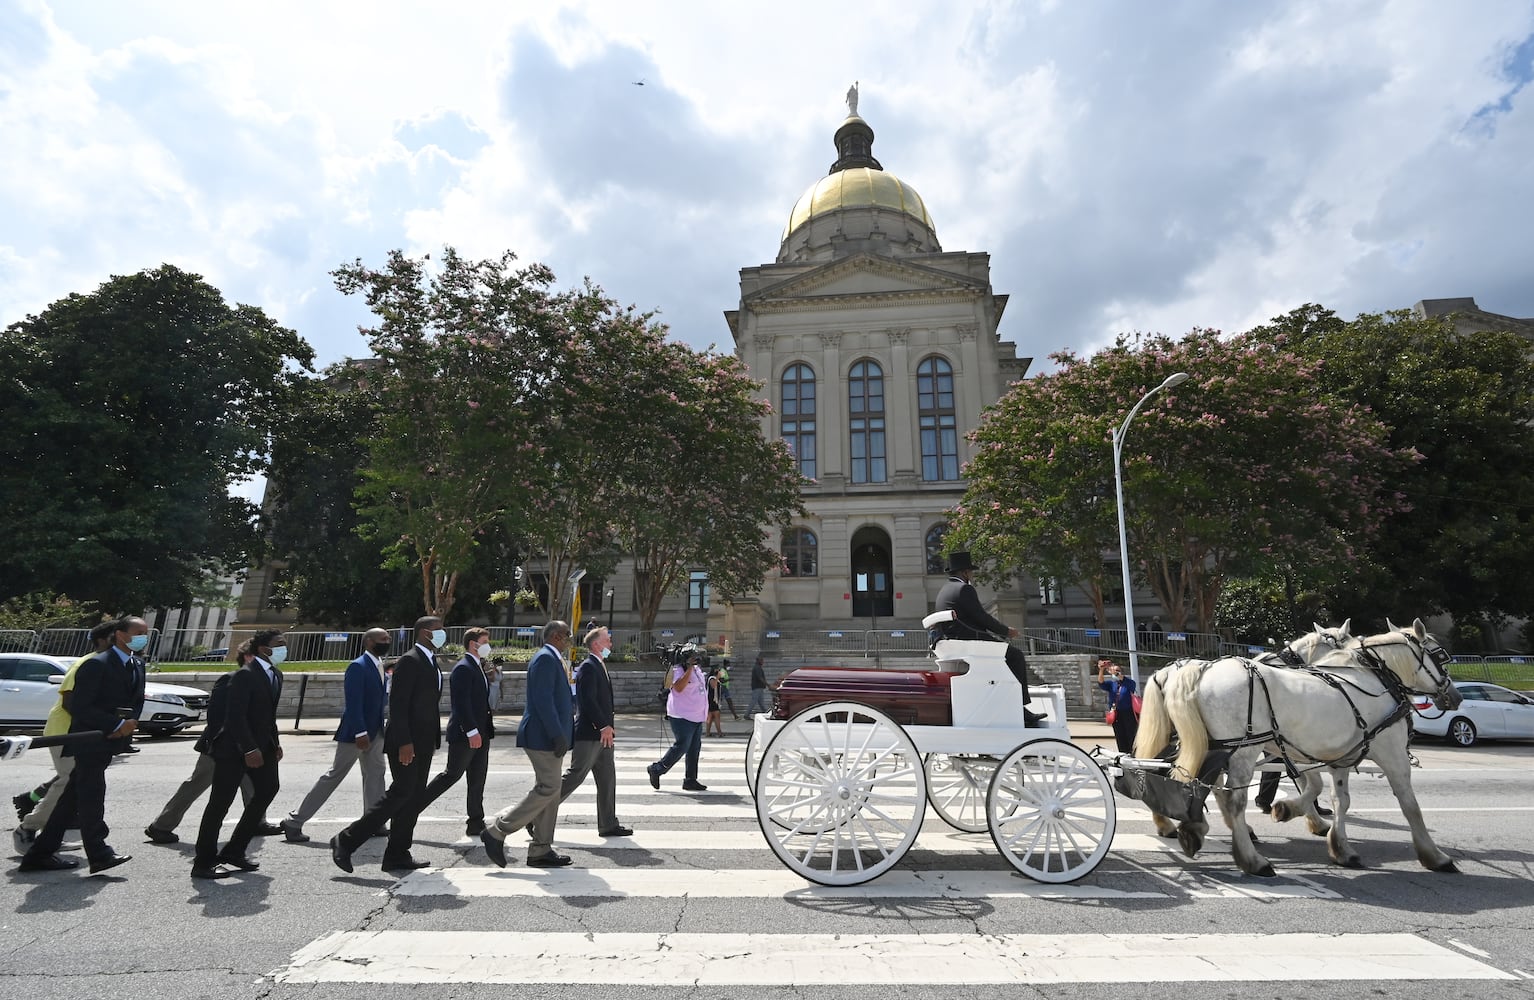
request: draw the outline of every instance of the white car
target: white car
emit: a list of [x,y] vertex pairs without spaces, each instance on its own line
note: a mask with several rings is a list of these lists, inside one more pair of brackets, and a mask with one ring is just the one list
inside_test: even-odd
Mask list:
[[[41,729],[58,698],[58,686],[76,658],[12,652],[0,654],[0,729]],[[204,720],[209,694],[197,688],[147,681],[145,687],[145,704],[139,720],[139,731],[151,735],[169,735]]]
[[1429,700],[1419,696],[1414,701],[1415,716],[1412,721],[1416,734],[1446,738],[1463,747],[1472,746],[1479,738],[1534,738],[1534,701],[1522,694],[1490,683],[1471,681],[1455,681],[1455,686],[1463,697],[1463,702],[1456,710],[1441,713]]

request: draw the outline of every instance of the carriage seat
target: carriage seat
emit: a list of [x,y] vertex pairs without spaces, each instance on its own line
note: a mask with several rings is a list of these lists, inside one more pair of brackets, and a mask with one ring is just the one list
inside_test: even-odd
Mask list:
[[922,624],[928,631],[930,648],[937,663],[937,670],[944,672],[964,673],[969,669],[971,661],[982,659],[996,659],[1004,662],[1007,643],[1001,641],[979,640],[965,640],[941,638],[940,625],[957,619],[957,612],[950,609],[931,613],[922,619]]

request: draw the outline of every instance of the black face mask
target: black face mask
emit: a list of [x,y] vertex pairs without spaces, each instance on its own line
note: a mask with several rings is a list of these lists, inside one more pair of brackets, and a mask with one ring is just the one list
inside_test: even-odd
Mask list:
[[381,659],[388,651],[391,645],[387,644],[375,644],[369,647],[369,651],[375,656]]

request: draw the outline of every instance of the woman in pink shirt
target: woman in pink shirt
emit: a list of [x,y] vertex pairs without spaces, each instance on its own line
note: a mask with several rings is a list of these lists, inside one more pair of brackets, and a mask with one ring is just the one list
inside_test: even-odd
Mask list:
[[708,693],[698,653],[689,653],[684,665],[671,667],[669,678],[670,689],[667,700],[667,714],[674,736],[674,743],[661,759],[647,768],[651,786],[659,790],[661,775],[667,773],[684,754],[686,758],[683,790],[702,791],[707,787],[697,781],[702,729],[708,714]]

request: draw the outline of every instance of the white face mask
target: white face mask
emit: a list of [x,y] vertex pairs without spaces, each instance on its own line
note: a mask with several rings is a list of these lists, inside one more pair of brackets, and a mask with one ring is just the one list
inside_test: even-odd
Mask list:
[[447,632],[442,629],[436,629],[431,636],[431,641],[434,648],[439,649],[446,644],[447,638]]
[[491,646],[489,642],[483,642],[478,644],[474,652],[476,656],[482,660],[488,659],[491,651]]
[[281,666],[285,661],[287,656],[287,646],[273,648],[271,652],[270,661],[273,667]]
[[599,654],[602,660],[607,660],[611,654],[611,647],[609,647],[601,650]]

